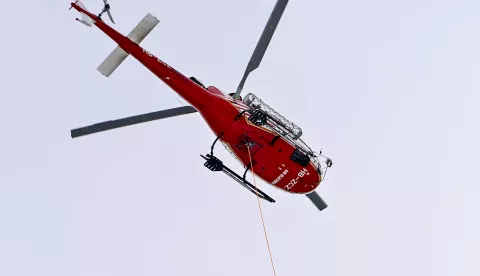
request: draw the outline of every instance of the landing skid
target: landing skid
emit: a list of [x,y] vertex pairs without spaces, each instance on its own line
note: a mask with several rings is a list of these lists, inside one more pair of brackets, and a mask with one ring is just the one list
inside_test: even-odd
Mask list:
[[269,196],[259,189],[254,186],[245,179],[240,176],[236,173],[224,165],[223,166],[223,162],[216,157],[209,154],[207,156],[201,155],[206,161],[204,165],[212,171],[222,171],[240,184],[247,189],[259,197],[265,200],[273,203],[275,200]]
[[212,171],[222,171],[240,184],[247,189],[259,197],[269,202],[275,202],[275,200],[269,196],[259,189],[254,186],[245,179],[246,173],[248,169],[247,169],[242,177],[224,165],[222,161],[213,155],[213,151],[215,144],[221,136],[220,134],[216,139],[211,148],[211,153],[205,156],[201,155],[206,161],[203,165]]

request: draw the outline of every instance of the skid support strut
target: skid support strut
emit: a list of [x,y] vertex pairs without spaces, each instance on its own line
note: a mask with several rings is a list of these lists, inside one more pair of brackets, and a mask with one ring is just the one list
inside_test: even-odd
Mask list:
[[242,177],[224,165],[222,161],[213,155],[213,151],[215,144],[222,135],[221,133],[217,138],[212,145],[211,149],[211,153],[206,155],[207,156],[202,155],[200,156],[206,160],[204,164],[205,167],[212,171],[221,171],[236,181],[244,187],[259,197],[269,202],[275,202],[275,200],[253,185],[245,179],[246,173],[251,166],[252,165],[248,165],[243,177]]

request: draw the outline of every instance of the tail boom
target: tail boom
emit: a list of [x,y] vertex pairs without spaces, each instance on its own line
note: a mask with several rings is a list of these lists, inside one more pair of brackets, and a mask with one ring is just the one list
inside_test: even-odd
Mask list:
[[200,110],[207,105],[209,100],[213,95],[199,86],[194,82],[140,46],[138,45],[148,34],[151,30],[144,31],[146,26],[152,29],[158,23],[156,18],[149,14],[137,25],[127,37],[123,35],[105,23],[95,15],[91,13],[83,7],[77,4],[78,1],[70,5],[75,9],[92,20],[92,23],[119,45],[114,50],[98,68],[101,73],[108,77],[130,54],[159,78],[168,86],[175,91],[198,110]]

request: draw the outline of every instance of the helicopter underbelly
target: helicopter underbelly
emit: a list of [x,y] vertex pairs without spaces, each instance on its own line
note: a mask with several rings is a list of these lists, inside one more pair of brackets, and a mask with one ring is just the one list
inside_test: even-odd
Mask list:
[[[254,163],[253,170],[255,174],[266,182],[280,189],[293,193],[308,193],[316,189],[320,183],[321,177],[314,166],[310,163],[305,167],[292,160],[290,158],[295,149],[292,145],[281,139],[277,140],[273,146],[258,137],[261,133],[267,131],[258,128],[252,133],[247,134],[248,139],[252,144],[250,151],[252,162]],[[238,159],[243,163],[245,167],[250,163],[250,158],[248,149],[244,146],[240,146],[233,144],[228,144],[228,146]]]
[[[198,110],[210,128],[217,136],[221,135],[220,141],[224,144],[225,148],[246,168],[250,162],[250,157],[254,163],[253,170],[255,174],[266,182],[284,191],[303,194],[311,192],[317,188],[321,181],[321,177],[316,168],[310,161],[305,167],[292,160],[291,157],[296,148],[282,138],[277,139],[273,145],[271,143],[276,135],[267,129],[257,126],[248,121],[245,117],[241,116],[238,120],[234,120],[239,111],[229,103],[222,99],[217,98],[211,102],[212,106],[205,110]],[[251,144],[249,151],[246,146],[246,141]],[[215,108],[211,108],[214,104]]]
[[[276,136],[266,130],[244,121],[231,128],[229,136],[236,136],[236,139],[222,141],[229,152],[235,156],[246,168],[253,161],[253,172],[262,179],[275,187],[291,193],[308,193],[316,189],[321,181],[321,176],[310,161],[305,167],[290,159],[296,148],[281,138],[276,141],[272,146],[270,142]],[[249,141],[250,147],[248,150],[245,141]]]

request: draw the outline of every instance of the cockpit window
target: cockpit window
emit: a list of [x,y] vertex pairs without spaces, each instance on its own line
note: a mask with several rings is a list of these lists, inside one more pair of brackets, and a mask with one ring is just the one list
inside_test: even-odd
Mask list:
[[295,149],[290,158],[291,158],[291,160],[299,164],[304,167],[308,166],[310,160],[309,156],[305,154],[298,149]]

